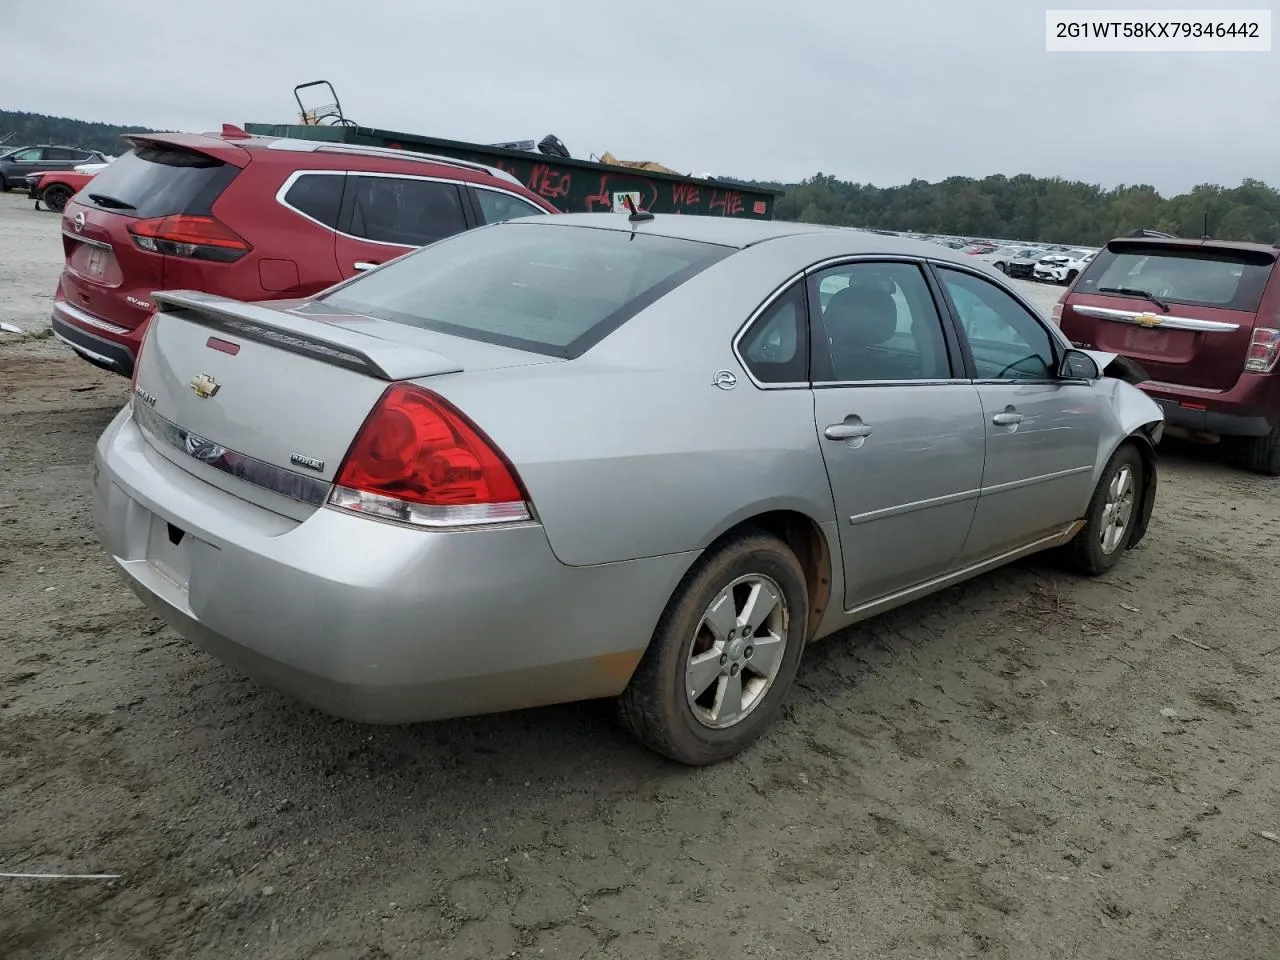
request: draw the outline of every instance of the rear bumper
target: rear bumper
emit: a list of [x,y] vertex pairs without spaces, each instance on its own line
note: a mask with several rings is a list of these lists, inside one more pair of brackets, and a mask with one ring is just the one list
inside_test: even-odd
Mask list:
[[147,605],[185,637],[245,674],[335,716],[373,723],[414,722],[616,695],[624,689],[672,592],[693,557],[685,554],[588,567],[566,567],[554,557],[542,527],[532,524],[485,531],[432,532],[407,529],[322,507],[301,522],[280,516],[204,483],[171,463],[145,442],[127,407],[113,421],[98,443],[95,459],[97,521],[105,547],[127,582]]
[[1256,437],[1267,435],[1280,420],[1280,375],[1243,374],[1230,390],[1216,393],[1188,389],[1156,381],[1148,381],[1139,385],[1163,410],[1167,425],[1195,433],[1222,436]]
[[51,319],[51,325],[56,338],[94,365],[125,377],[131,377],[137,352],[145,327],[134,330],[128,330],[93,316],[60,300],[56,300]]

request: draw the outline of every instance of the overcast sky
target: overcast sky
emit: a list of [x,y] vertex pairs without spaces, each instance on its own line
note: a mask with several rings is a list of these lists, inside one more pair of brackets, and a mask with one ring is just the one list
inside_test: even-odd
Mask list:
[[[93,120],[189,130],[216,129],[221,122],[289,122],[296,113],[291,87],[302,81],[327,78],[336,86],[347,114],[363,125],[483,142],[558,135],[576,157],[608,151],[623,159],[657,161],[685,172],[793,181],[820,172],[881,186],[949,176],[1028,173],[1104,183],[1151,183],[1167,194],[1207,181],[1234,185],[1247,175],[1280,184],[1280,54],[1046,54],[1044,10],[1071,5],[1065,0],[645,0],[492,0],[471,5],[410,0],[220,0],[215,4],[162,0],[74,0],[60,29],[42,28],[29,2],[22,17],[7,15],[0,39],[0,107]],[[1277,0],[1164,2],[1150,7],[1273,8]],[[1096,9],[1140,6],[1140,1],[1085,0],[1076,6]],[[0,11],[18,12],[19,0],[0,0]]]

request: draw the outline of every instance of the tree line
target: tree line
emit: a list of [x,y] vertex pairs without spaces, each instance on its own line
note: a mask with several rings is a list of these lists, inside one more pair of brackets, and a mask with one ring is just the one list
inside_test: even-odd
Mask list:
[[1246,179],[1236,188],[1203,183],[1182,194],[1165,198],[1151,185],[1123,185],[1112,188],[1059,178],[995,175],[980,179],[953,177],[934,184],[917,178],[906,185],[886,188],[846,181],[820,174],[796,184],[767,184],[786,191],[776,204],[775,217],[784,220],[946,235],[1099,246],[1114,237],[1139,228],[1153,229],[1181,236],[1274,243],[1280,241],[1280,191],[1257,179]]
[[[1204,183],[1183,194],[1165,197],[1148,184],[1109,187],[1058,178],[995,175],[980,179],[954,177],[935,183],[917,179],[903,186],[883,187],[846,181],[821,173],[798,183],[740,181],[785,191],[775,206],[776,219],[836,225],[962,236],[1095,245],[1137,228],[1156,229],[1176,235],[1273,243],[1280,241],[1280,191],[1259,180],[1247,179],[1234,188]],[[154,131],[143,126],[125,127],[29,113],[0,110],[0,138],[7,138],[0,152],[26,144],[45,143],[76,146],[116,155],[122,151],[121,133]]]

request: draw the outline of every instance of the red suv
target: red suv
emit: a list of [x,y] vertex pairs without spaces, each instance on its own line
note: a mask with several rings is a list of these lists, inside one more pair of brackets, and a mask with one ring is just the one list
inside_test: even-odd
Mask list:
[[1280,249],[1262,244],[1147,237],[1113,239],[1098,253],[1055,308],[1063,332],[1079,347],[1120,354],[1140,362],[1153,379],[1140,385],[1164,410],[1167,434],[1198,440],[1230,439],[1241,446],[1249,469],[1268,475],[1280,475],[1280,316],[1280,271],[1275,268]]
[[152,290],[191,289],[248,301],[306,297],[381,262],[466,229],[509,218],[557,211],[505,172],[482,165],[399,150],[255,136],[225,125],[221,134],[162,134],[129,136],[133,149],[100,172],[63,210],[62,229],[65,265],[55,297],[52,324],[55,335],[91,363],[130,377],[146,322],[153,311]]

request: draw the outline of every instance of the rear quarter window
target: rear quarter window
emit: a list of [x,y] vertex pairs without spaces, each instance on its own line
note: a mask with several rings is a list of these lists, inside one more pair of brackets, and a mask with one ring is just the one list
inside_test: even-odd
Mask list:
[[1125,245],[1116,249],[1106,248],[1098,253],[1077,283],[1076,292],[1106,296],[1133,296],[1114,292],[1118,290],[1142,291],[1169,302],[1249,312],[1257,310],[1275,262],[1274,258],[1262,252],[1195,248],[1184,249],[1141,245]]
[[733,251],[725,246],[615,230],[550,225],[551,217],[527,217],[455,235],[345,284],[321,300],[332,307],[463,337],[566,358],[575,357],[671,290]]
[[[182,214],[210,214],[213,204],[239,171],[237,167],[197,151],[160,146],[140,145],[119,158],[97,174],[83,195],[84,200],[116,213],[145,219]],[[93,195],[111,198],[113,202],[99,202],[92,199]],[[119,204],[131,205],[132,210]]]

